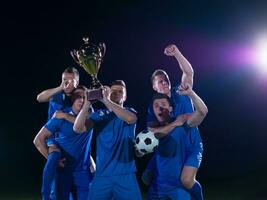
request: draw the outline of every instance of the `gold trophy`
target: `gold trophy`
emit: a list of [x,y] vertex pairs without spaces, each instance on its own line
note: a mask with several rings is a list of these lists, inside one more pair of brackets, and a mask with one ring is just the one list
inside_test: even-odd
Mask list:
[[106,51],[106,47],[104,43],[99,43],[98,45],[89,42],[89,38],[87,38],[89,37],[83,38],[83,43],[84,42],[79,50],[75,50],[75,49],[70,52],[72,57],[76,63],[77,63],[89,74],[91,75],[92,81],[89,88],[90,90],[87,94],[88,100],[96,100],[101,99],[103,98],[102,93],[102,88],[101,90],[102,85],[98,79],[97,76],[100,66],[103,61],[104,56]]

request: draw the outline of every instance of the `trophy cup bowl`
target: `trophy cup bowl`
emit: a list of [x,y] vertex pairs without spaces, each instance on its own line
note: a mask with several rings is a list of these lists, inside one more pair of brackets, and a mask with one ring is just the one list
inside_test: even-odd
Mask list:
[[70,52],[72,57],[76,63],[80,65],[91,77],[92,79],[91,83],[89,87],[90,91],[89,90],[87,94],[88,100],[96,100],[101,99],[103,98],[102,93],[102,88],[101,90],[102,85],[98,79],[97,76],[100,66],[103,61],[104,56],[106,51],[106,47],[104,43],[99,43],[98,45],[89,42],[89,38],[83,38],[83,43],[80,49],[76,50],[75,49]]

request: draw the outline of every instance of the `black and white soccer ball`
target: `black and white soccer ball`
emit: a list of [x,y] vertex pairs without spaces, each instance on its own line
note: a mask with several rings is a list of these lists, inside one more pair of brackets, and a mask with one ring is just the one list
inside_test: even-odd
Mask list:
[[158,139],[155,137],[153,132],[146,130],[142,130],[136,137],[136,148],[140,151],[146,154],[149,153],[154,152],[157,147],[159,143]]

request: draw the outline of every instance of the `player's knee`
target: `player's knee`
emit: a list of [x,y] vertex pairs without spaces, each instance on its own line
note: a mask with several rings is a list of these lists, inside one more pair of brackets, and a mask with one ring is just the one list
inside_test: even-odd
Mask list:
[[181,179],[181,181],[184,187],[188,189],[192,188],[192,187],[194,183],[194,178],[193,178],[189,176],[182,176]]

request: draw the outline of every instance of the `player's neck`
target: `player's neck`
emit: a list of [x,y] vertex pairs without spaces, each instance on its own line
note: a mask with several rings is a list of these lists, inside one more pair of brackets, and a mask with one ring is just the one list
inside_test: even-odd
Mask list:
[[73,107],[72,108],[72,113],[73,111],[74,115],[78,115],[78,114],[80,110],[76,109]]
[[172,119],[170,115],[169,115],[165,117],[164,121],[160,122],[160,126],[164,126],[170,124],[172,121]]
[[65,93],[64,91],[64,94],[68,97],[72,96],[71,95],[71,93]]

